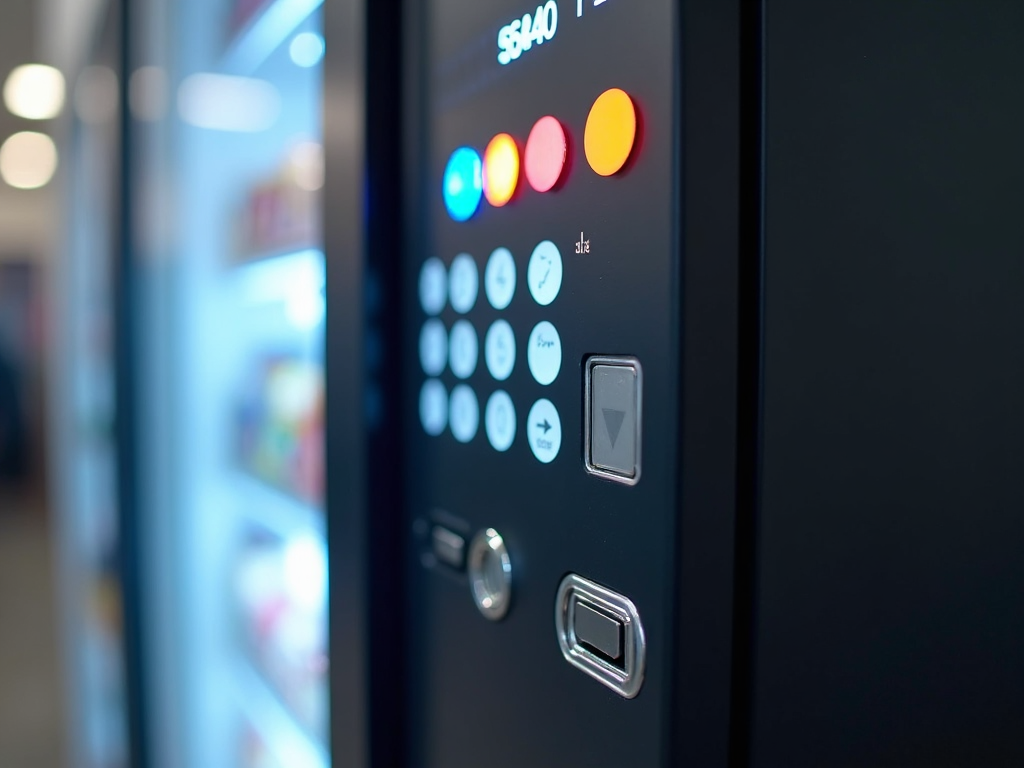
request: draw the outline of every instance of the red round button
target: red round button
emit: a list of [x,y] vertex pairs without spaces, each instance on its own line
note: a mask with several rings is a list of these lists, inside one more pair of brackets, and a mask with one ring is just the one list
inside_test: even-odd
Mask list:
[[536,122],[529,135],[525,150],[525,171],[527,179],[533,189],[539,192],[549,191],[557,184],[565,168],[567,152],[567,138],[563,128],[557,119],[551,116],[545,116]]

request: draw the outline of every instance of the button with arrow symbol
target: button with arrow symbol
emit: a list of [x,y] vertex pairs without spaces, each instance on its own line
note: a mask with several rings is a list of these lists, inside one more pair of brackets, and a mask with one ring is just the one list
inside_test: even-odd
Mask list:
[[630,485],[638,483],[640,473],[641,371],[639,361],[632,357],[595,357],[588,360],[586,365],[585,464],[587,471],[593,474]]
[[562,433],[558,411],[550,400],[542,398],[535,402],[529,413],[527,421],[527,434],[531,450],[537,459],[543,463],[550,463],[557,455],[560,449]]

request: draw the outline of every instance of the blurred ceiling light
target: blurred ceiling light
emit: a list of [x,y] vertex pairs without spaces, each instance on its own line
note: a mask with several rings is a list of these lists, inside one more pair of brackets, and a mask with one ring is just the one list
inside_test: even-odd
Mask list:
[[270,128],[276,120],[280,111],[280,95],[276,88],[267,81],[242,77],[205,73],[199,73],[190,76],[183,81],[178,91],[178,111],[182,121],[197,127],[213,130],[240,132],[258,132]]
[[102,124],[110,121],[116,116],[118,103],[118,81],[115,72],[107,66],[91,66],[83,69],[76,80],[73,93],[74,109],[80,120],[90,124]]
[[167,78],[164,70],[156,66],[144,66],[135,70],[129,78],[129,107],[132,114],[137,120],[155,122],[163,119],[166,113],[167,97]]
[[289,52],[292,60],[297,66],[309,68],[317,65],[323,57],[325,49],[324,37],[312,32],[304,32],[295,36],[290,45]]
[[17,116],[34,120],[42,120],[54,118],[59,114],[63,106],[65,94],[65,86],[64,79],[60,71],[50,66],[38,64],[26,64],[15,68],[9,75],[4,85],[3,94],[4,101],[9,111]]
[[35,189],[46,185],[51,179],[56,171],[58,159],[57,150],[54,143],[50,137],[42,133],[25,131],[14,134],[6,140],[0,148],[0,175],[7,184],[18,189]]
[[303,141],[293,146],[289,153],[290,164],[293,170],[295,182],[301,189],[308,191],[316,191],[322,188],[324,184],[324,150],[321,144],[311,141]]

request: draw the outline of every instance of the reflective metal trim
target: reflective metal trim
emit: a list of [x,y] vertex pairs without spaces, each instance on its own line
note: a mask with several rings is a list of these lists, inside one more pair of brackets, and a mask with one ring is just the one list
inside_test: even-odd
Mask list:
[[[640,361],[635,356],[591,356],[585,361],[584,372],[584,408],[583,431],[584,465],[587,473],[633,487],[638,483],[641,475],[642,455],[642,422],[643,376]],[[593,463],[591,454],[592,448],[591,440],[593,412],[592,374],[594,366],[605,365],[631,368],[636,374],[635,454],[635,473],[631,475],[620,474],[597,466]]]
[[480,612],[487,618],[494,621],[502,619],[508,611],[511,600],[511,590],[512,570],[509,554],[502,537],[495,529],[489,528],[478,533],[471,542],[468,555],[467,568],[472,597]]
[[[640,691],[644,677],[646,653],[646,642],[643,627],[636,607],[628,598],[575,574],[568,574],[559,585],[555,607],[555,623],[559,646],[565,659],[571,664],[625,698],[634,698]],[[575,633],[575,607],[580,602],[591,605],[620,622],[623,627],[624,646],[621,663],[608,661],[581,644]]]

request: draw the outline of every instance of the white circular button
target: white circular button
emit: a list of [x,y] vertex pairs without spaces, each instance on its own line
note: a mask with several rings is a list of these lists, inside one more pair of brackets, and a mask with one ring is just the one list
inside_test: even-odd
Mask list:
[[516,284],[516,266],[511,252],[506,248],[501,247],[493,251],[487,263],[484,276],[485,292],[490,303],[496,310],[502,310],[508,307],[514,295]]
[[550,463],[558,454],[561,443],[561,426],[558,412],[554,405],[548,399],[540,399],[534,403],[529,413],[527,423],[527,434],[531,450],[537,459],[543,463]]
[[453,389],[450,400],[450,412],[449,417],[452,434],[459,442],[468,443],[476,434],[479,423],[479,409],[477,397],[472,389],[468,385],[460,384]]
[[449,293],[452,306],[456,312],[464,314],[472,308],[477,300],[479,285],[479,276],[475,261],[467,254],[459,254],[452,262],[449,273]]
[[516,356],[515,339],[511,325],[503,319],[499,319],[490,326],[485,338],[485,362],[490,373],[497,381],[503,381],[507,379],[513,370]]
[[515,409],[511,398],[506,391],[498,390],[490,396],[485,409],[485,427],[488,440],[497,451],[504,452],[512,445],[516,432],[516,418]]
[[458,378],[465,379],[474,373],[478,360],[478,340],[476,332],[471,323],[466,320],[460,320],[455,322],[451,330],[449,344],[450,366],[452,371]]
[[542,321],[535,326],[529,337],[527,353],[528,364],[531,372],[537,382],[543,385],[550,385],[556,378],[560,369],[562,354],[559,334],[553,325],[547,321]]
[[419,401],[419,411],[422,425],[427,434],[433,436],[440,435],[446,427],[448,418],[448,396],[445,387],[439,380],[431,379],[425,382],[421,389]]
[[448,352],[448,335],[444,325],[438,318],[427,319],[421,330],[419,341],[419,351],[421,364],[424,371],[428,376],[437,376],[442,373],[447,362]]
[[421,306],[427,315],[438,315],[444,307],[447,299],[448,283],[445,267],[439,258],[431,257],[422,266],[419,278],[419,295]]
[[537,245],[532,254],[528,264],[527,277],[529,289],[536,302],[543,306],[549,305],[557,296],[560,290],[563,275],[562,262],[559,251],[553,242],[546,240]]

